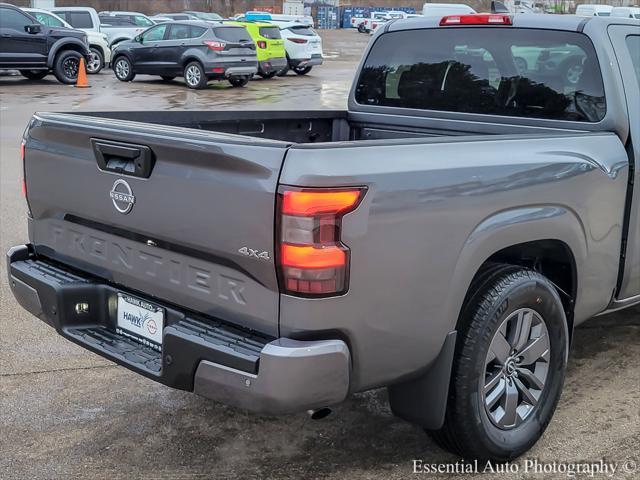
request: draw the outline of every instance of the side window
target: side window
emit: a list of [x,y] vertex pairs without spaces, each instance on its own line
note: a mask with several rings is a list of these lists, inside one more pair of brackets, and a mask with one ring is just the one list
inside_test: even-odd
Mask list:
[[201,36],[205,33],[206,29],[207,28],[195,26],[191,26],[191,30],[190,37],[193,38],[197,38]]
[[51,15],[45,14],[41,12],[35,12],[31,14],[38,20],[38,22],[46,26],[55,27],[64,27],[64,24],[59,20]]
[[55,11],[54,13],[58,16],[64,20],[68,23],[69,23],[70,17],[69,12],[63,11]]
[[25,32],[24,27],[33,23],[31,19],[25,15],[18,11],[12,9],[4,8],[0,8],[0,28],[4,28],[16,30],[21,32]]
[[163,40],[166,32],[167,27],[166,23],[152,28],[148,30],[142,34],[142,38],[143,42],[150,42]]
[[640,35],[631,35],[627,37],[626,41],[632,61],[639,86],[640,88]]
[[75,28],[93,28],[93,24],[92,19],[90,13],[86,12],[71,12],[67,15],[70,20],[66,20]]
[[154,24],[150,20],[145,17],[138,15],[130,17],[130,19],[134,24],[138,26],[149,27],[153,25]]
[[190,38],[190,26],[185,24],[172,24],[170,30],[168,40],[182,40]]

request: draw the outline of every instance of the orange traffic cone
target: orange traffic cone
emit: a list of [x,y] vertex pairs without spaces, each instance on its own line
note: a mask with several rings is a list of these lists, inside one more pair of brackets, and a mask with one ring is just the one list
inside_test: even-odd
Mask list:
[[77,79],[75,87],[80,88],[89,88],[90,86],[88,83],[84,57],[81,56],[79,63]]

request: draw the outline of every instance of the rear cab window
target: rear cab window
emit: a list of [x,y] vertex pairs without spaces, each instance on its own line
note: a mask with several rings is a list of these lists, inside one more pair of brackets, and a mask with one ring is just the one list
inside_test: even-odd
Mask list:
[[260,27],[259,30],[259,34],[263,37],[269,39],[275,40],[276,39],[281,39],[280,31],[278,27],[276,26],[272,26],[268,27]]
[[606,107],[602,77],[593,46],[588,38],[581,33],[546,30],[474,27],[461,28],[412,30],[392,32],[380,36],[370,51],[356,86],[355,99],[359,104],[416,109],[589,122],[598,122],[604,118]]
[[86,12],[78,12],[72,11],[67,13],[66,20],[72,27],[77,28],[93,28],[93,22],[90,13]]
[[626,42],[629,51],[636,77],[640,88],[640,35],[631,35],[627,37]]

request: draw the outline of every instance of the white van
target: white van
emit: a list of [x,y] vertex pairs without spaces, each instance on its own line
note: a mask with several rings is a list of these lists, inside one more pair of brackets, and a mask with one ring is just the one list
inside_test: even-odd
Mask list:
[[434,3],[425,3],[423,6],[422,15],[426,17],[434,17],[432,16],[440,17],[448,15],[463,14],[473,14],[478,13],[472,8],[465,4],[456,4]]
[[581,16],[610,16],[612,11],[613,7],[609,5],[591,4],[582,4],[577,6],[576,11],[576,15]]
[[617,17],[630,18],[640,19],[640,7],[614,7],[611,12],[611,16]]

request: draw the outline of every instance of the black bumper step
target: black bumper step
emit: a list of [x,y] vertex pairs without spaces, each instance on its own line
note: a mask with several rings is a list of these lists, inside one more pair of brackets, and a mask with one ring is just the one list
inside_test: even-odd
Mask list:
[[103,353],[110,358],[119,360],[123,363],[129,364],[147,372],[152,375],[159,376],[162,369],[162,355],[161,353],[134,340],[128,337],[114,333],[105,327],[91,327],[87,328],[73,328],[65,329],[65,333],[69,336],[77,340],[78,343],[84,344],[90,346]]
[[[142,296],[42,257],[36,257],[31,249],[25,246],[12,249],[8,256],[8,268],[12,291],[22,306],[56,329],[59,333],[74,342],[111,360],[172,387],[191,391],[196,370],[201,361],[205,360],[252,374],[258,374],[260,353],[267,343],[275,338],[232,325],[220,320],[202,316],[172,305],[163,304],[155,299],[146,299]],[[163,307],[165,311],[165,325],[163,333],[163,344],[160,351],[143,344],[132,338],[116,332],[116,311],[107,307],[116,303],[118,293],[129,294]],[[74,306],[81,302],[90,305],[89,314],[77,313]]]

